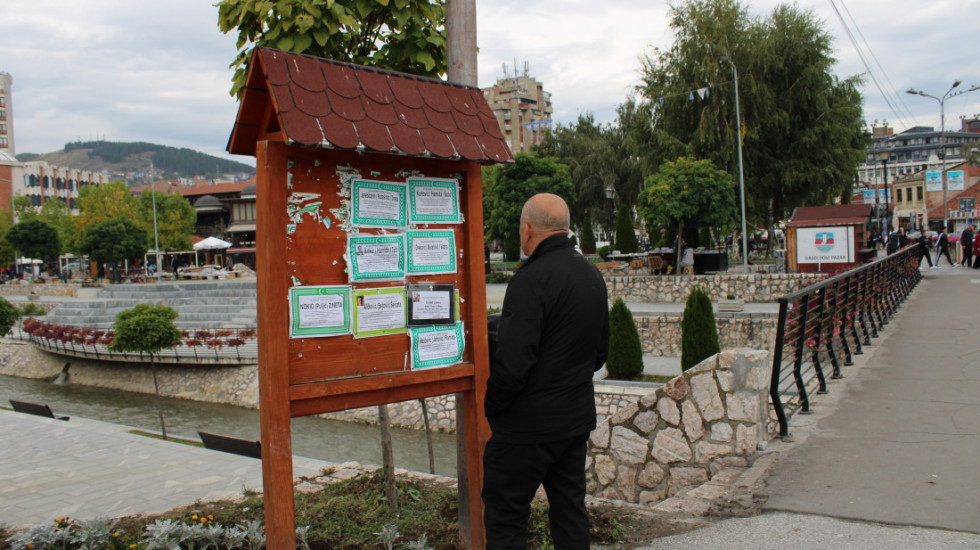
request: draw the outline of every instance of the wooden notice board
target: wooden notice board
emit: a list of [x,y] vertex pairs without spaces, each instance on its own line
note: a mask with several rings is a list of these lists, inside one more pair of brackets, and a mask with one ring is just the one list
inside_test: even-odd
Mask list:
[[[489,368],[484,268],[481,163],[513,162],[496,122],[479,89],[260,48],[253,55],[244,96],[227,150],[256,156],[256,242],[261,436],[267,537],[270,548],[295,548],[295,525],[290,418],[448,394],[456,394],[461,536],[465,547],[484,547],[480,493],[482,450],[490,433],[481,407]],[[391,318],[353,315],[381,303],[397,306],[400,300],[409,316],[409,327],[401,330],[378,324]],[[412,200],[416,197],[449,193],[457,215],[447,215],[424,200]],[[438,313],[449,299],[450,314]],[[399,246],[403,252],[397,262],[392,254]]]

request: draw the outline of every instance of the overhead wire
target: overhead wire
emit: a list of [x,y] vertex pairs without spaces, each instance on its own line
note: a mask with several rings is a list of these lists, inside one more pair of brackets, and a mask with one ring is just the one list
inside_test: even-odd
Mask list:
[[884,90],[875,72],[869,63],[865,54],[862,50],[850,28],[837,6],[834,0],[828,0],[849,39],[854,47],[858,55],[879,92],[893,114],[906,129],[910,125],[899,113],[888,94]]

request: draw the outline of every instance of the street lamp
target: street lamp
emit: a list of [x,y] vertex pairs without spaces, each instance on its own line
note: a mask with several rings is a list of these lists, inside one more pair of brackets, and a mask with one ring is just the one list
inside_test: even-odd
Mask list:
[[890,153],[886,148],[884,150],[877,152],[878,158],[883,163],[883,183],[885,202],[885,210],[881,217],[881,224],[883,236],[887,237],[891,233],[888,229],[889,201],[888,176],[887,165],[889,159]]
[[741,203],[742,250],[743,273],[748,273],[747,262],[748,251],[747,240],[745,197],[743,167],[742,156],[742,137],[740,121],[737,69],[730,59],[728,54],[721,54],[721,60],[728,63],[732,68],[734,76],[735,99],[737,128],[739,171],[739,180]]
[[949,90],[940,98],[922,91],[910,88],[906,93],[934,99],[939,103],[941,115],[941,152],[942,166],[941,179],[943,194],[943,210],[944,214],[943,219],[944,229],[948,230],[947,182],[946,173],[946,141],[944,109],[944,104],[947,99],[980,89],[980,86],[974,86],[966,90],[951,94],[951,92],[961,84],[962,80],[955,80]]
[[615,234],[615,223],[616,217],[615,206],[615,202],[617,195],[615,188],[611,182],[605,186],[604,190],[605,198],[610,202],[609,211],[613,220],[610,225],[607,226],[610,232],[607,239],[610,243],[610,251],[615,244],[613,237]]

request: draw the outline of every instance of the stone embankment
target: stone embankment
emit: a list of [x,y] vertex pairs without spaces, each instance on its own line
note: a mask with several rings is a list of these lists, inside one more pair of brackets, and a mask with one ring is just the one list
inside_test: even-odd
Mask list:
[[664,303],[681,303],[685,302],[692,286],[699,286],[708,293],[713,302],[731,295],[743,299],[746,303],[761,302],[773,302],[779,297],[796,291],[826,278],[826,274],[725,274],[672,276],[662,275],[620,275],[616,270],[606,270],[604,274],[610,301],[620,297],[627,302]]
[[[721,349],[747,348],[772,351],[775,341],[777,319],[774,315],[756,314],[716,314],[716,324]],[[681,327],[682,313],[634,313],[634,320],[638,330],[644,355],[670,357],[681,357]]]
[[37,284],[14,282],[9,283],[0,284],[0,296],[37,296],[64,297],[77,296],[79,285],[76,283],[64,283],[56,282]]

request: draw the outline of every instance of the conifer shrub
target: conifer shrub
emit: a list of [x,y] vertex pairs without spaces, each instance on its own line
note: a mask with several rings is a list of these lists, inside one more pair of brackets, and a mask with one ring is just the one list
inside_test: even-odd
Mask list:
[[698,286],[693,286],[686,302],[681,325],[682,335],[682,345],[681,366],[684,371],[698,364],[705,359],[720,352],[720,348],[716,324],[710,298],[704,290]]
[[622,298],[617,298],[613,305],[609,315],[610,332],[609,339],[609,352],[606,365],[609,378],[620,380],[635,380],[643,373],[642,348],[637,328],[632,315]]
[[0,336],[4,336],[8,334],[21,315],[21,311],[4,298],[0,297]]
[[591,216],[587,216],[583,223],[581,235],[581,245],[580,247],[583,253],[588,254],[592,254],[596,252],[596,241],[592,226]]
[[617,249],[624,254],[635,253],[638,249],[638,244],[631,219],[630,212],[625,208],[621,208],[617,217],[615,241]]
[[597,253],[603,261],[608,261],[609,256],[611,251],[609,245],[604,245],[597,250]]
[[516,261],[520,259],[521,252],[519,235],[513,235],[505,238],[503,245],[504,256],[506,261]]

